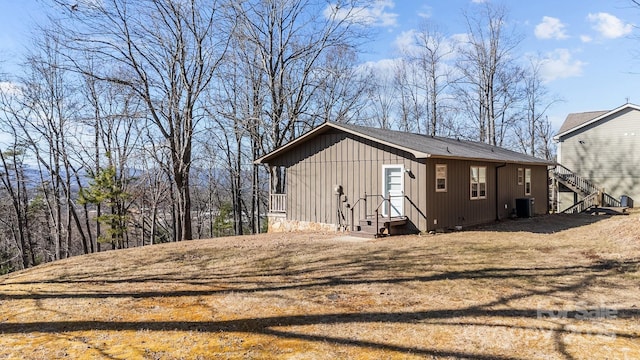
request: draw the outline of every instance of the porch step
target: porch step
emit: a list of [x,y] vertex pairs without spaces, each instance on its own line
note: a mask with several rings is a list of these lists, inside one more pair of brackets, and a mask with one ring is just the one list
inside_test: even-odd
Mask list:
[[357,230],[351,233],[351,235],[372,238],[383,236],[389,236],[396,233],[396,228],[399,228],[405,225],[408,221],[407,217],[404,216],[400,217],[378,217],[378,225],[379,229],[376,229],[376,221],[375,217],[372,218],[360,219],[358,223]]

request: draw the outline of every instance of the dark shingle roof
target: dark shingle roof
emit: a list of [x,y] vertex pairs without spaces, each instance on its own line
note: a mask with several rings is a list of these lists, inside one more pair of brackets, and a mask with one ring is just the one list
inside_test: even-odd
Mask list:
[[256,163],[266,163],[292,147],[302,143],[308,139],[331,129],[336,129],[405,151],[411,153],[417,158],[437,158],[470,159],[498,162],[534,164],[552,164],[552,162],[484,143],[439,137],[433,137],[426,135],[347,124],[327,122],[257,160]]
[[609,112],[609,110],[604,111],[594,111],[578,113],[572,113],[568,114],[564,122],[557,133],[560,134],[579,126],[605,114]]
[[406,148],[428,155],[424,157],[478,159],[502,162],[521,163],[549,164],[549,161],[537,158],[517,152],[479,142],[439,137],[432,137],[427,135],[375,128],[340,123],[335,125],[340,128],[344,128],[377,140],[395,145],[399,148]]

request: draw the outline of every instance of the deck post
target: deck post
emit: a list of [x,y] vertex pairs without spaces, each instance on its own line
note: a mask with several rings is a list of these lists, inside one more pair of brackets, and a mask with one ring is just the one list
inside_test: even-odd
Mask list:
[[391,220],[391,212],[392,210],[391,195],[389,191],[387,194],[389,208],[388,211],[388,217],[389,223]]
[[350,209],[350,231],[353,232],[354,232],[354,209],[352,206]]
[[376,227],[375,232],[376,230],[376,237],[378,237],[379,233],[379,212],[378,208],[376,208],[375,213],[375,221]]
[[390,236],[391,228],[391,220],[392,214],[391,216],[392,211],[392,207],[391,194],[390,192],[387,193],[388,203],[388,207],[389,205],[388,212],[388,216],[387,214],[388,220],[388,225],[384,227],[387,229],[387,236]]

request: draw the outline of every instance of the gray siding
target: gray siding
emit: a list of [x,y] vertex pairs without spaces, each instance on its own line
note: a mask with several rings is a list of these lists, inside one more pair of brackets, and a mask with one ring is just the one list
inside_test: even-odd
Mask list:
[[[629,195],[636,200],[640,200],[640,111],[627,108],[615,114],[596,123],[562,137],[558,145],[559,155],[558,161],[563,165],[582,176],[589,179],[614,197],[618,198],[622,195]],[[573,202],[569,198],[562,197],[565,202]],[[562,204],[560,207],[564,208],[572,204]]]

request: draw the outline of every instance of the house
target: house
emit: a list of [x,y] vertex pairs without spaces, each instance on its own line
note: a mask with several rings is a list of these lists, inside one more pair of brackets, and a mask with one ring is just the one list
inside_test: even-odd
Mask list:
[[[603,193],[612,205],[619,205],[617,199],[628,198],[626,205],[631,205],[631,199],[640,199],[640,106],[628,103],[612,110],[569,114],[554,139],[557,143],[557,162],[562,165],[562,171],[572,174],[573,178],[588,184]],[[558,187],[558,210],[566,209],[587,197],[594,190],[580,189],[570,185]]]
[[269,231],[281,231],[307,229],[357,229],[363,227],[362,221],[368,219],[368,225],[372,225],[373,219],[382,218],[381,224],[388,225],[397,218],[408,232],[430,231],[482,224],[509,217],[516,211],[517,199],[530,215],[548,213],[548,161],[482,143],[331,122],[327,122],[255,161],[284,169],[285,175],[285,191],[281,194],[270,194]]

